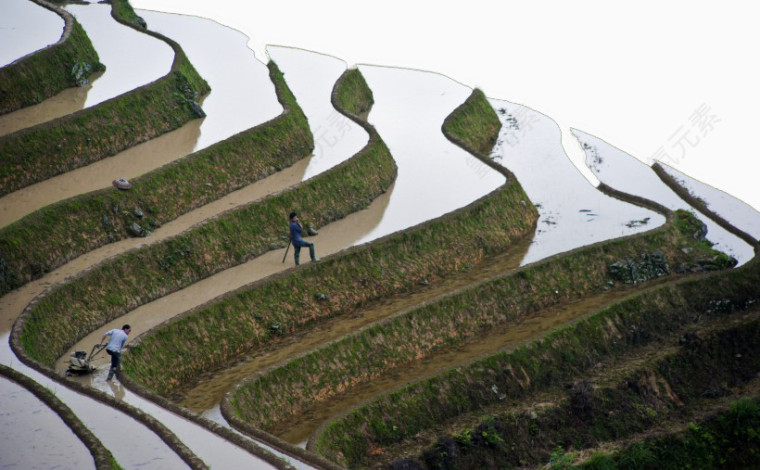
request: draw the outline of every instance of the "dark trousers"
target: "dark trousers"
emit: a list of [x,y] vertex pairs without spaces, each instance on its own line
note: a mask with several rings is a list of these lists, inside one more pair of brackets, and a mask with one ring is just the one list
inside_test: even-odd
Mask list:
[[310,257],[313,262],[316,258],[315,253],[315,248],[313,243],[304,241],[299,241],[297,242],[293,242],[294,250],[294,254],[295,264],[299,266],[300,258],[300,251],[302,247],[309,247]]
[[107,355],[108,353],[111,357],[111,369],[115,371],[119,367],[121,354],[120,352],[116,352],[109,350],[106,349]]

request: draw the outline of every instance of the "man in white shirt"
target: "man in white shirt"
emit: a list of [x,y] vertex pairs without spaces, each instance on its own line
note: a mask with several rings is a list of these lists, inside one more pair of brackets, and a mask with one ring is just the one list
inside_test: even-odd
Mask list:
[[116,372],[120,364],[121,351],[127,339],[128,335],[131,331],[130,325],[126,324],[120,329],[114,329],[105,333],[101,341],[102,344],[110,335],[110,339],[106,347],[106,351],[111,357],[111,367],[107,377],[107,381],[111,380]]

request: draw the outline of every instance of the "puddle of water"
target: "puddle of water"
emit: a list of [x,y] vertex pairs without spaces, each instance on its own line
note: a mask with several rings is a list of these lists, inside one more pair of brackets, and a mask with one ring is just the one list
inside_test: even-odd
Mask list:
[[4,377],[0,377],[0,401],[3,405],[0,413],[0,467],[5,468],[42,469],[50,469],[53,461],[58,468],[93,468],[93,459],[89,451],[57,414],[24,388]]
[[89,91],[93,82],[103,74],[98,73],[90,76],[88,84],[84,86],[68,88],[38,104],[25,107],[11,113],[0,115],[0,137],[7,134],[73,113],[83,108]]
[[[15,369],[51,390],[56,396],[69,406],[77,416],[101,441],[112,453],[118,462],[126,468],[144,468],[148,469],[175,468],[187,468],[184,462],[151,431],[129,416],[118,411],[87,396],[82,395],[67,388],[21,363],[9,348],[9,334],[0,335],[0,362]],[[35,431],[34,422],[20,421],[13,428],[14,433],[28,434]],[[45,468],[55,468],[59,462],[55,460],[43,462]],[[82,468],[75,466],[69,468]],[[40,403],[40,408],[45,406]]]
[[63,32],[64,20],[55,13],[28,0],[3,0],[0,21],[0,68],[26,55],[59,41]]
[[367,144],[369,136],[361,127],[335,110],[331,103],[331,94],[336,81],[346,69],[346,64],[341,60],[325,55],[298,49],[269,46],[268,52],[284,74],[288,84],[308,119],[315,143],[315,150],[304,176],[307,179],[325,171],[353,156]]
[[586,154],[586,163],[589,167],[604,183],[617,190],[644,197],[657,202],[673,210],[684,209],[694,212],[708,228],[707,238],[715,244],[715,248],[735,257],[740,265],[745,263],[754,257],[754,250],[744,241],[727,231],[711,220],[697,211],[679,197],[663,183],[650,167],[600,139],[578,130],[573,130],[573,133],[579,141]]
[[399,168],[394,191],[385,214],[378,227],[358,242],[364,243],[437,217],[466,205],[504,184],[505,178],[462,149],[454,145],[443,136],[441,126],[445,118],[470,95],[472,90],[441,75],[413,70],[368,66],[360,66],[360,70],[373,92],[375,103],[368,118],[388,146]]
[[200,136],[193,150],[197,151],[277,116],[283,111],[278,101],[266,66],[258,60],[247,46],[248,38],[240,32],[203,18],[141,10],[136,13],[145,19],[149,29],[160,33],[178,42],[197,71],[210,85],[211,91],[202,104],[207,116],[200,129]]
[[760,212],[748,204],[721,190],[693,178],[660,161],[662,167],[693,195],[703,200],[709,208],[738,228],[750,234],[756,239],[760,239]]
[[[649,230],[664,223],[666,218],[654,212],[610,197],[593,187],[568,158],[562,145],[560,129],[555,122],[546,116],[523,106],[500,100],[489,100],[502,122],[502,128],[491,158],[513,172],[531,200],[538,208],[539,218],[533,243],[522,263],[523,265],[540,260],[552,255],[602,241]],[[646,223],[641,224],[631,223],[647,219]]]
[[93,82],[84,106],[89,107],[156,80],[169,72],[174,58],[174,53],[169,45],[158,39],[118,23],[111,16],[111,6],[107,4],[90,4],[88,5],[67,5],[66,9],[74,15],[87,33],[102,63],[106,66],[106,70],[98,80]]

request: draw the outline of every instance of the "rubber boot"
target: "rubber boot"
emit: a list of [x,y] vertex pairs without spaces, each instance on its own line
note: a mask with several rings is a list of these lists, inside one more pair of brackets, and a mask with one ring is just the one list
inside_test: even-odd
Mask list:
[[115,375],[116,369],[114,368],[110,368],[109,371],[108,375],[106,380],[108,381],[112,380],[113,376]]
[[294,256],[295,264],[297,267],[300,263],[300,247],[295,247],[294,252]]

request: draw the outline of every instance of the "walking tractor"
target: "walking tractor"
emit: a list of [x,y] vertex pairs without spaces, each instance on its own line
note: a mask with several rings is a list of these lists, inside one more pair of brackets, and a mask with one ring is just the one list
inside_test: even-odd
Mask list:
[[92,359],[98,354],[105,349],[106,344],[95,344],[88,355],[86,351],[78,350],[71,354],[69,361],[69,365],[66,371],[66,375],[82,375],[92,373],[98,368],[91,363]]

